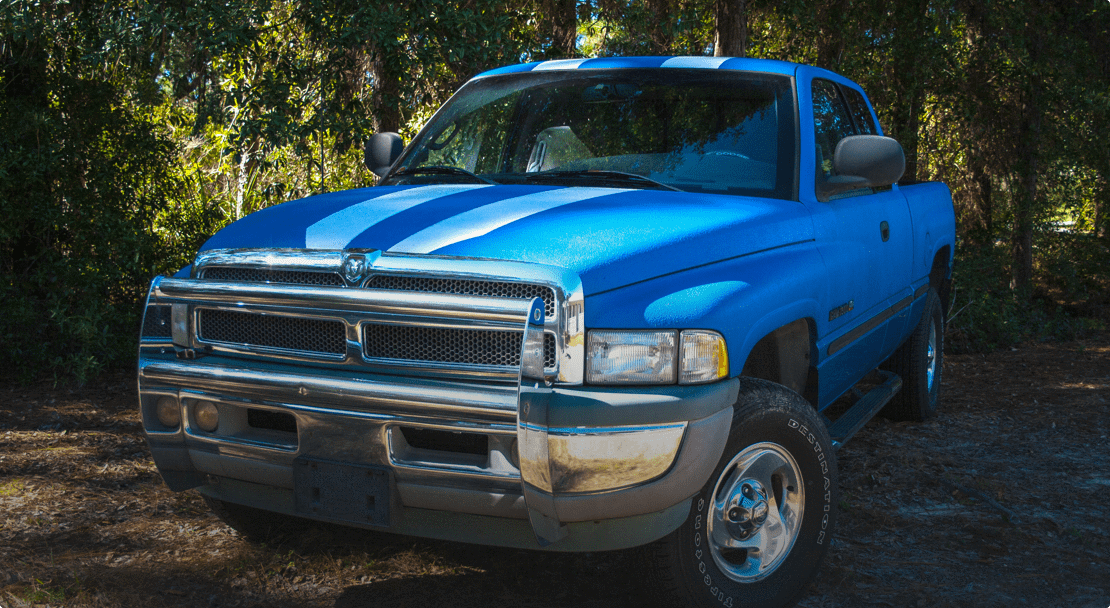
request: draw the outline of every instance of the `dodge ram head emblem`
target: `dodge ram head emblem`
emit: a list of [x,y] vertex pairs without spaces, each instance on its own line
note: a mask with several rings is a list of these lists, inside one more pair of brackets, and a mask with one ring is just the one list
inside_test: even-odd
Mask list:
[[348,255],[345,260],[343,266],[343,275],[348,284],[354,285],[360,281],[366,268],[366,258],[362,255]]

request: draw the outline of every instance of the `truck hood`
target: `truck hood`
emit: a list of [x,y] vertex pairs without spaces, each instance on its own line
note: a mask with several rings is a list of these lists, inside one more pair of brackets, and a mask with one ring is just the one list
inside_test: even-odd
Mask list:
[[586,294],[609,290],[671,273],[761,251],[813,239],[813,229],[804,206],[797,202],[725,195],[634,189],[529,186],[434,185],[367,188],[314,196],[266,208],[229,225],[206,242],[202,249],[246,248],[375,249],[390,253],[425,254],[522,261],[558,266],[579,274]]

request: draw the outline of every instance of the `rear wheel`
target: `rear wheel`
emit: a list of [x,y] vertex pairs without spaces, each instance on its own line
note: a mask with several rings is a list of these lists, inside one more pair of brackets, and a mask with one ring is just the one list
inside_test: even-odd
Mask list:
[[837,489],[835,459],[826,429],[809,403],[789,389],[766,381],[742,378],[728,443],[714,474],[693,501],[688,519],[680,528],[643,550],[657,597],[674,606],[724,606],[728,608],[786,606],[797,600],[815,576],[833,535]]
[[925,421],[935,416],[938,411],[941,380],[943,365],[944,335],[944,318],[939,296],[931,287],[926,297],[924,313],[917,327],[907,340],[890,358],[883,367],[901,376],[903,380],[903,389],[882,409],[882,414],[889,419],[904,421]]

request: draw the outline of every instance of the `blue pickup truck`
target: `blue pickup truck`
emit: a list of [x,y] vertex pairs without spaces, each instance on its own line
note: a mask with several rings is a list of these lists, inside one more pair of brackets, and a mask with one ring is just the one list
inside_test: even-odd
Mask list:
[[920,421],[937,412],[955,226],[950,190],[940,183],[897,183],[905,168],[902,148],[883,134],[861,87],[830,71],[778,61],[699,57],[644,57],[548,61],[490,70],[465,83],[407,147],[396,134],[379,133],[367,141],[366,164],[381,178],[377,186],[290,201],[247,216],[211,237],[188,268],[152,282],[143,323],[138,372],[141,418],[155,462],[171,490],[197,489],[223,520],[251,539],[309,520],[482,544],[562,551],[595,551],[639,547],[658,599],[682,606],[783,606],[800,597],[833,538],[838,499],[835,451],[875,414]]

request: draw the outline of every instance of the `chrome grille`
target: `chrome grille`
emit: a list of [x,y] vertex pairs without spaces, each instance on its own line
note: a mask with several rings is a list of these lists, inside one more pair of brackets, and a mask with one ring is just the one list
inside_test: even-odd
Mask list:
[[332,272],[236,267],[210,267],[203,270],[201,278],[212,280],[239,282],[250,282],[332,286],[343,286],[345,281],[336,273]]
[[342,320],[324,320],[209,309],[200,309],[198,313],[198,338],[203,341],[284,349],[312,353],[342,355],[346,354],[346,326]]
[[[383,324],[364,324],[363,329],[364,354],[369,358],[450,363],[469,365],[490,365],[519,367],[523,332],[429,327],[418,327]],[[544,348],[545,368],[554,368],[556,364],[555,335],[545,333]]]
[[466,295],[474,295],[522,299],[541,298],[544,302],[546,315],[551,316],[555,314],[555,297],[551,288],[541,285],[500,281],[411,276],[387,274],[379,274],[371,277],[364,287],[376,289]]

